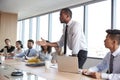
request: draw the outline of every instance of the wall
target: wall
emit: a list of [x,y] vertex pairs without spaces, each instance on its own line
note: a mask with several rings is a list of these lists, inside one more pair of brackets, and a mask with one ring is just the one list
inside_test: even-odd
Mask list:
[[14,45],[16,40],[17,34],[17,14],[10,13],[0,12],[0,50],[5,44],[4,43],[4,39],[7,38],[9,38],[11,41],[12,45]]

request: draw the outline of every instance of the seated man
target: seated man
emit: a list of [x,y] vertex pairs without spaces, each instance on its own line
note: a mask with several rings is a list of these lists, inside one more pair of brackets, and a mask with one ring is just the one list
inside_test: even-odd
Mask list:
[[25,57],[25,59],[28,57],[32,57],[37,56],[37,50],[33,48],[34,42],[34,41],[30,39],[29,41],[28,39],[27,45],[28,49],[24,51],[24,52],[17,55],[14,57],[21,57],[19,58]]
[[[104,42],[105,47],[109,49],[110,51],[110,53],[109,51],[105,57],[104,57],[102,62],[97,65],[97,66],[89,68],[87,71],[87,69],[83,69],[82,73],[85,75],[88,75],[95,78],[100,79],[116,80],[120,80],[120,61],[119,63],[120,59],[120,30],[112,29],[114,30],[106,30],[107,34],[106,38]],[[104,70],[106,69],[108,70],[107,73],[100,73]]]
[[[15,49],[15,47],[11,45],[11,43],[10,39],[5,39],[5,42],[6,46],[3,46],[5,47],[1,49],[0,52],[9,53],[8,55],[10,56],[14,56],[13,52]],[[4,53],[4,55],[5,55],[5,54]]]

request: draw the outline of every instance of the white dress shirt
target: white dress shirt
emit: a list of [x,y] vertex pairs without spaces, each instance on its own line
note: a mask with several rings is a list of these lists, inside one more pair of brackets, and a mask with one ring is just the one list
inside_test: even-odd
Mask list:
[[[67,23],[68,26],[68,28],[67,31],[68,29],[67,33],[68,31],[67,38],[67,44],[70,50],[72,50],[72,54],[78,54],[79,50],[87,50],[87,46],[85,37],[83,32],[83,28],[78,22],[71,20],[70,20],[68,24]],[[60,39],[57,43],[60,47],[64,46],[64,40],[65,32],[65,28],[64,26],[63,33],[63,34]]]
[[104,57],[102,62],[97,65],[97,66],[89,68],[89,71],[92,72],[100,72],[106,69],[109,69],[110,59],[110,58],[111,53],[114,57],[113,64],[113,72],[111,74],[103,73],[102,74],[102,78],[112,80],[120,80],[120,61],[119,63],[120,59],[120,46],[116,51],[112,53],[110,52]]
[[14,50],[15,56],[15,57],[20,54],[24,52],[24,49],[19,50],[17,49]]
[[39,58],[43,61],[47,60],[51,60],[52,58],[51,54],[47,52],[45,53],[42,51],[41,51],[37,54],[39,54]]
[[15,49],[14,52],[15,54],[19,54],[24,52],[24,49],[18,50],[19,49]]

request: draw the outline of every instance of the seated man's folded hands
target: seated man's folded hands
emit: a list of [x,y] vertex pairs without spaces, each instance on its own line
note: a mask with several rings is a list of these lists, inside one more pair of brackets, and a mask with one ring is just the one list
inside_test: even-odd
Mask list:
[[89,69],[83,69],[82,72],[83,75],[89,76],[93,78],[100,79],[101,79],[101,73],[97,72],[93,72],[88,70]]

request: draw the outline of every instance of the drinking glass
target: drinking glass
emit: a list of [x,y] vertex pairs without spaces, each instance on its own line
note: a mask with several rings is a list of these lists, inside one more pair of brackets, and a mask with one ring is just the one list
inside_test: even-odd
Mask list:
[[0,60],[2,64],[3,64],[5,60],[5,56],[0,56]]

